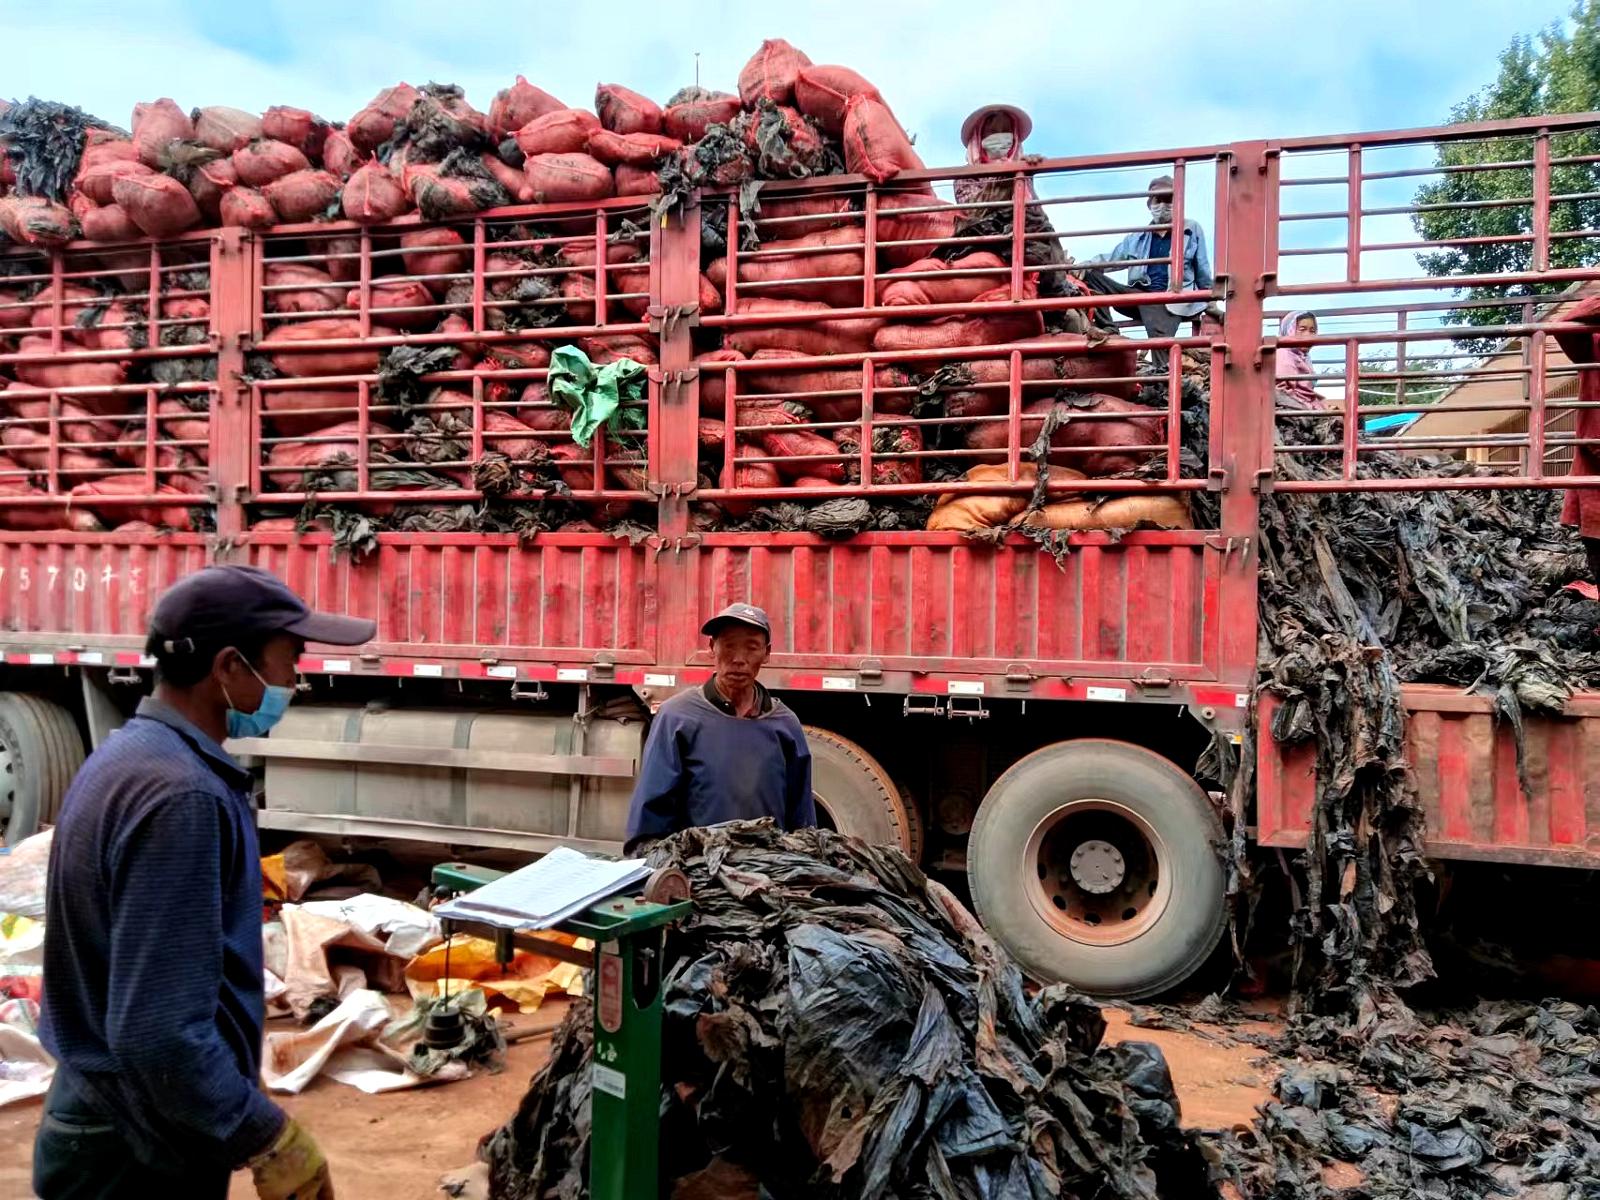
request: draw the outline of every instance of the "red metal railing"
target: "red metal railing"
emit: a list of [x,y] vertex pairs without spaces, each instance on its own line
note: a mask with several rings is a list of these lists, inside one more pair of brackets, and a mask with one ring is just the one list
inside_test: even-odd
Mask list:
[[[649,319],[655,261],[647,209],[637,201],[615,201],[594,207],[533,206],[509,209],[458,223],[424,224],[414,217],[384,227],[322,226],[274,232],[257,243],[254,329],[259,351],[287,369],[279,376],[252,359],[258,373],[249,380],[257,450],[250,465],[250,494],[263,505],[442,503],[482,500],[474,469],[488,453],[502,454],[515,474],[496,494],[505,501],[536,501],[557,493],[579,501],[648,502],[646,440],[654,396],[622,406],[638,412],[637,434],[614,444],[602,427],[586,447],[576,447],[563,409],[546,394],[551,347],[575,342],[600,363],[620,354],[651,364],[657,360]],[[456,348],[456,357],[416,376],[404,398],[387,397],[376,356],[394,346]],[[295,342],[286,358],[280,337],[297,326],[317,329],[318,336]],[[342,470],[331,471],[319,445],[340,452]]]
[[[1314,371],[1285,371],[1275,411],[1279,454],[1309,466],[1309,478],[1279,478],[1280,491],[1495,489],[1600,484],[1600,477],[1558,475],[1577,447],[1594,444],[1575,433],[1578,374],[1594,367],[1570,364],[1552,354],[1552,335],[1576,328],[1560,318],[1574,300],[1600,286],[1600,233],[1585,227],[1555,228],[1600,193],[1556,190],[1557,169],[1592,167],[1600,158],[1563,149],[1574,138],[1600,127],[1595,113],[1280,143],[1273,161],[1280,201],[1269,275],[1272,295],[1293,299],[1278,309],[1315,308],[1320,322],[1315,335],[1267,336],[1264,351],[1299,349],[1312,355]],[[1516,231],[1433,239],[1396,236],[1393,227],[1443,213],[1483,213]],[[1489,248],[1508,264],[1505,270],[1436,276],[1422,269],[1417,253]],[[1402,194],[1421,184],[1475,176],[1492,172],[1500,193],[1486,198],[1440,200]],[[1419,459],[1414,472],[1368,469],[1375,455],[1399,451],[1406,455],[1468,458],[1484,469],[1442,476]],[[1441,145],[1481,143],[1485,160],[1416,164]],[[1373,418],[1415,417],[1401,432],[1377,436],[1367,429]],[[1321,393],[1320,412],[1283,397],[1308,386]],[[1552,267],[1551,249],[1558,244],[1583,265]],[[1340,162],[1339,173],[1317,169],[1326,157]],[[1330,190],[1344,201],[1337,210],[1320,198]]]
[[[209,417],[216,391],[210,306],[211,244],[205,237],[189,237],[166,243],[140,242],[46,253],[17,251],[0,259],[0,507],[20,514],[0,523],[32,528],[92,528],[96,518],[112,525],[157,513],[188,522],[187,511],[209,506]],[[79,506],[79,519],[51,517],[73,503]]]

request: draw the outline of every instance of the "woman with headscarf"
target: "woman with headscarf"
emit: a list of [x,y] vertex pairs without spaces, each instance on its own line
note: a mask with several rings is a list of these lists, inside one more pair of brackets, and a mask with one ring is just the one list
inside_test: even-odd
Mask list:
[[[1300,346],[1291,347],[1279,345],[1275,355],[1275,377],[1279,403],[1292,407],[1322,409],[1326,406],[1310,378],[1292,378],[1296,376],[1313,376],[1317,373],[1310,357],[1308,348]],[[1288,312],[1281,320],[1279,328],[1280,337],[1311,336],[1317,332],[1317,320],[1313,313],[1303,310]]]
[[[957,178],[954,187],[957,203],[1003,205],[972,210],[961,215],[956,233],[960,236],[995,236],[993,244],[962,243],[960,254],[976,249],[990,250],[1009,262],[1011,253],[1013,178],[1003,175]],[[1026,161],[1023,143],[1032,130],[1031,118],[1020,108],[1004,104],[981,107],[966,118],[960,131],[969,166],[995,166]],[[1030,238],[1024,242],[1024,261],[1029,267],[1044,268],[1038,274],[1040,296],[1063,296],[1075,291],[1066,278],[1067,258],[1029,178],[1025,183],[1024,233],[1050,236]],[[1081,318],[1082,309],[1071,314]]]
[[[1600,403],[1600,368],[1593,365],[1600,362],[1600,296],[1591,296],[1555,318],[1564,323],[1574,323],[1589,328],[1555,333],[1555,339],[1570,362],[1579,367],[1578,400],[1583,403]],[[1572,488],[1567,491],[1561,519],[1562,523],[1576,528],[1584,547],[1594,581],[1600,584],[1600,488]],[[1584,444],[1576,446],[1570,473],[1577,476],[1600,476],[1600,445]],[[1574,436],[1582,442],[1600,441],[1600,408],[1578,409]]]

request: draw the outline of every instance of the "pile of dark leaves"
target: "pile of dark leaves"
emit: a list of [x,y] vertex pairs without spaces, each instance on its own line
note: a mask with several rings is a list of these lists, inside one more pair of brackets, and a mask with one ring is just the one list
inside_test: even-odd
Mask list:
[[[1371,1196],[1451,1200],[1498,1196],[1537,1200],[1591,1200],[1600,1194],[1600,1011],[1568,1002],[1549,999],[1540,1004],[1482,1000],[1474,1008],[1438,1013],[1413,1013],[1403,1005],[1388,1005],[1353,1026],[1347,1020],[1305,1017],[1292,1023],[1286,1037],[1260,1040],[1285,1061],[1274,1094],[1251,1127],[1199,1135],[1219,1177],[1228,1180],[1246,1200]],[[1356,1168],[1360,1182],[1334,1167],[1335,1161]]]
[[[1160,1050],[1143,1043],[1101,1046],[1104,1024],[1096,1005],[1057,987],[1026,996],[1018,970],[952,895],[897,852],[818,830],[781,834],[765,821],[686,831],[656,846],[649,861],[685,870],[694,889],[695,913],[668,935],[664,963],[662,1185],[720,1182],[714,1194],[730,1198],[993,1200],[1186,1197],[1214,1195],[1201,1152],[1178,1126],[1178,1106]],[[493,1196],[500,1200],[586,1196],[592,1011],[576,1003],[515,1116],[485,1142]]]

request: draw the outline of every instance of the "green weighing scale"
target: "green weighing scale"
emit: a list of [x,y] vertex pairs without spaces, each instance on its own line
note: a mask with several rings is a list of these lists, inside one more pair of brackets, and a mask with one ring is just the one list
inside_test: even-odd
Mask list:
[[[592,1200],[655,1200],[658,1195],[658,1155],[661,1073],[662,959],[665,927],[691,912],[689,881],[680,870],[657,870],[647,881],[642,895],[608,897],[553,927],[561,932],[593,941],[592,954],[530,933],[454,918],[440,918],[447,938],[458,928],[495,941],[497,959],[508,964],[515,950],[527,950],[594,971],[593,1069],[589,1189]],[[444,896],[472,891],[502,876],[505,872],[448,862],[432,869],[434,894]]]

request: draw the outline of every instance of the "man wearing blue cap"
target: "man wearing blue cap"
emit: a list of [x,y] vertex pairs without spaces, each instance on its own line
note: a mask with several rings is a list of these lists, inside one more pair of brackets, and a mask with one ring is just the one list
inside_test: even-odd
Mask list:
[[709,637],[715,672],[702,688],[683,691],[663,703],[652,724],[630,808],[625,843],[630,854],[652,840],[689,828],[736,820],[770,817],[786,830],[817,825],[811,783],[811,757],[802,726],[794,713],[756,680],[770,653],[770,622],[762,608],[736,602],[706,621],[701,632]]
[[261,1200],[333,1200],[326,1159],[309,1134],[265,1096],[258,1085],[264,1013],[260,859],[250,776],[220,745],[226,737],[263,736],[282,715],[295,692],[297,659],[306,642],[357,646],[374,636],[373,621],[313,612],[276,577],[259,568],[219,565],[187,576],[161,596],[153,613],[145,652],[156,659],[156,687],[130,720],[88,758],[65,796],[48,869],[42,1041],[59,1062],[35,1143],[33,1186],[41,1200],[117,1197],[223,1199],[233,1170],[249,1165]]

